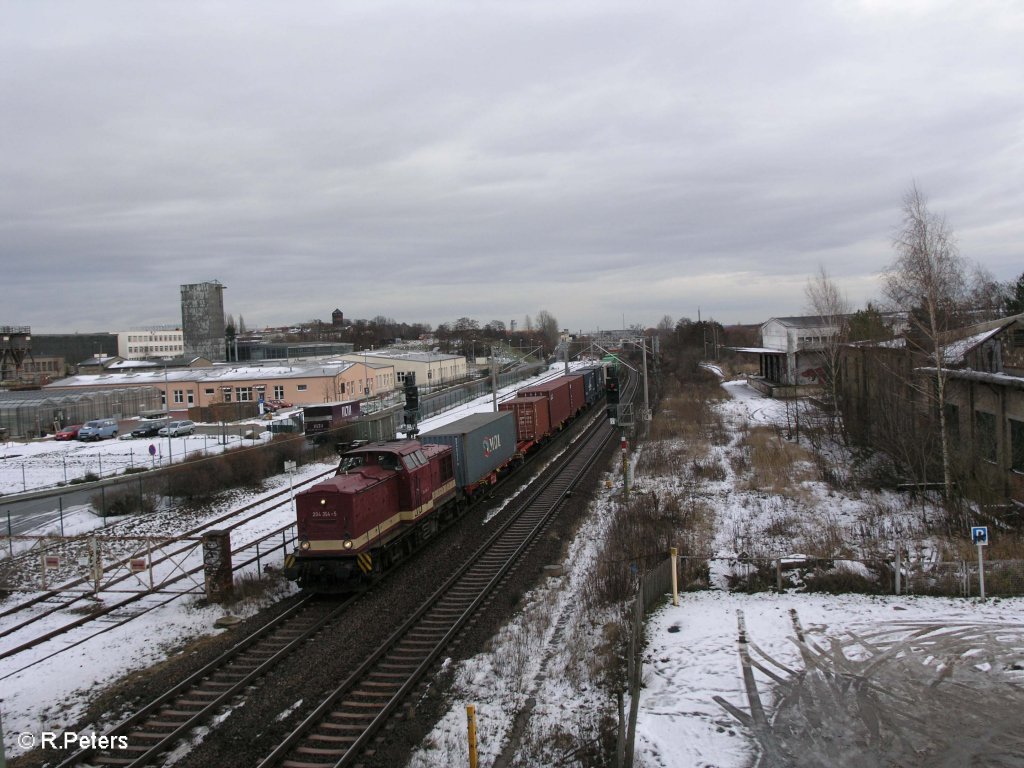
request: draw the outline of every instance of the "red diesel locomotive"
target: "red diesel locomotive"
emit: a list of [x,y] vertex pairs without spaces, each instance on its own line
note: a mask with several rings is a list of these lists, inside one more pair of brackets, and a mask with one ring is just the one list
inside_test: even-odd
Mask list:
[[370,580],[413,551],[461,512],[468,500],[486,491],[510,465],[515,454],[515,433],[511,413],[475,414],[423,435],[418,439],[371,443],[344,453],[336,475],[296,495],[297,549],[286,558],[285,575],[304,588],[320,591],[348,591]]
[[487,492],[499,477],[564,426],[591,402],[590,373],[565,375],[543,385],[520,390],[521,397],[502,405],[498,412],[473,414],[421,435],[418,439],[378,442],[351,449],[343,455],[336,475],[296,495],[297,549],[286,557],[285,575],[305,589],[320,591],[350,591],[367,583],[413,551],[462,512],[469,501]]

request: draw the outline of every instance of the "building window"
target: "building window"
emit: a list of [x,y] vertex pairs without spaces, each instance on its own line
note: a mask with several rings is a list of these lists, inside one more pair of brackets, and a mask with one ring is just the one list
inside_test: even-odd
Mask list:
[[308,391],[307,390],[307,385],[303,384],[299,384],[298,386],[297,384],[297,391],[302,392]]
[[253,399],[251,387],[236,387],[235,391],[237,400],[240,402],[251,402]]
[[1020,421],[1015,419],[1009,419],[1011,450],[1011,468],[1018,472],[1024,472],[1024,421]]
[[980,411],[975,411],[977,450],[979,456],[986,461],[995,462],[997,458],[996,416],[992,414]]
[[284,385],[274,385],[273,390],[273,398],[277,400],[284,400]]
[[174,403],[179,404],[184,403],[184,394],[183,390],[177,389],[173,391],[173,399]]
[[187,391],[187,404],[190,406],[194,405],[194,393],[191,389]]
[[205,388],[204,390],[204,394],[208,396],[212,396],[215,394],[215,390],[212,388]]

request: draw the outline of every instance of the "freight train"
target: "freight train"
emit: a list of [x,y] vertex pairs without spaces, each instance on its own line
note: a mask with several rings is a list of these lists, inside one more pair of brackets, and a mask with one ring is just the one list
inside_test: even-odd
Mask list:
[[525,457],[603,395],[603,369],[599,365],[557,378],[547,383],[519,390],[516,397],[500,405],[498,412],[474,414],[410,439],[375,442],[350,449],[342,455],[336,475],[296,495],[297,548],[285,558],[285,575],[304,589],[323,592],[353,591],[367,584],[421,546],[429,538],[456,519],[474,500],[486,494],[498,480],[521,463]]

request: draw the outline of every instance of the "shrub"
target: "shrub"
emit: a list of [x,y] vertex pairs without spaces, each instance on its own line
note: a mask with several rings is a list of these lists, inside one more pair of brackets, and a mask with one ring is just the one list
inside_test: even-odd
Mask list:
[[857,593],[862,594],[891,594],[890,582],[881,578],[878,573],[838,564],[835,568],[827,569],[817,569],[805,574],[803,581],[804,585],[803,591],[808,592],[835,594]]
[[232,480],[228,472],[228,468],[219,457],[210,458],[197,454],[191,454],[181,463],[169,471],[167,491],[170,495],[191,501],[209,498],[223,490],[232,486]]
[[92,507],[105,515],[120,516],[141,513],[153,513],[157,507],[157,500],[155,496],[148,494],[141,494],[131,489],[125,488],[112,488],[104,493],[94,495],[90,501]]

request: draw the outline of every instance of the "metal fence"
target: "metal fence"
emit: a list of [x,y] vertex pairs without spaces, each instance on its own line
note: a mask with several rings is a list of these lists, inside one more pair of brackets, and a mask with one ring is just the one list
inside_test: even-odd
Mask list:
[[[932,562],[904,561],[897,566],[896,561],[781,557],[774,558],[677,556],[677,585],[680,592],[707,589],[714,585],[747,592],[796,589],[815,591],[967,597],[981,596],[983,575],[985,597],[1024,596],[1024,560]],[[640,576],[633,610],[627,676],[631,705],[629,721],[620,723],[620,735],[615,764],[619,768],[632,766],[638,702],[642,678],[643,625],[646,615],[672,592],[672,558],[668,557]]]
[[[679,589],[696,590],[712,587],[748,592],[789,590],[815,592],[921,595],[955,597],[980,597],[983,574],[985,597],[1024,596],[1024,560],[985,560],[980,567],[978,560],[936,561],[903,559],[898,568],[895,560],[785,557],[765,558],[679,556]],[[657,599],[645,595],[644,600]]]

